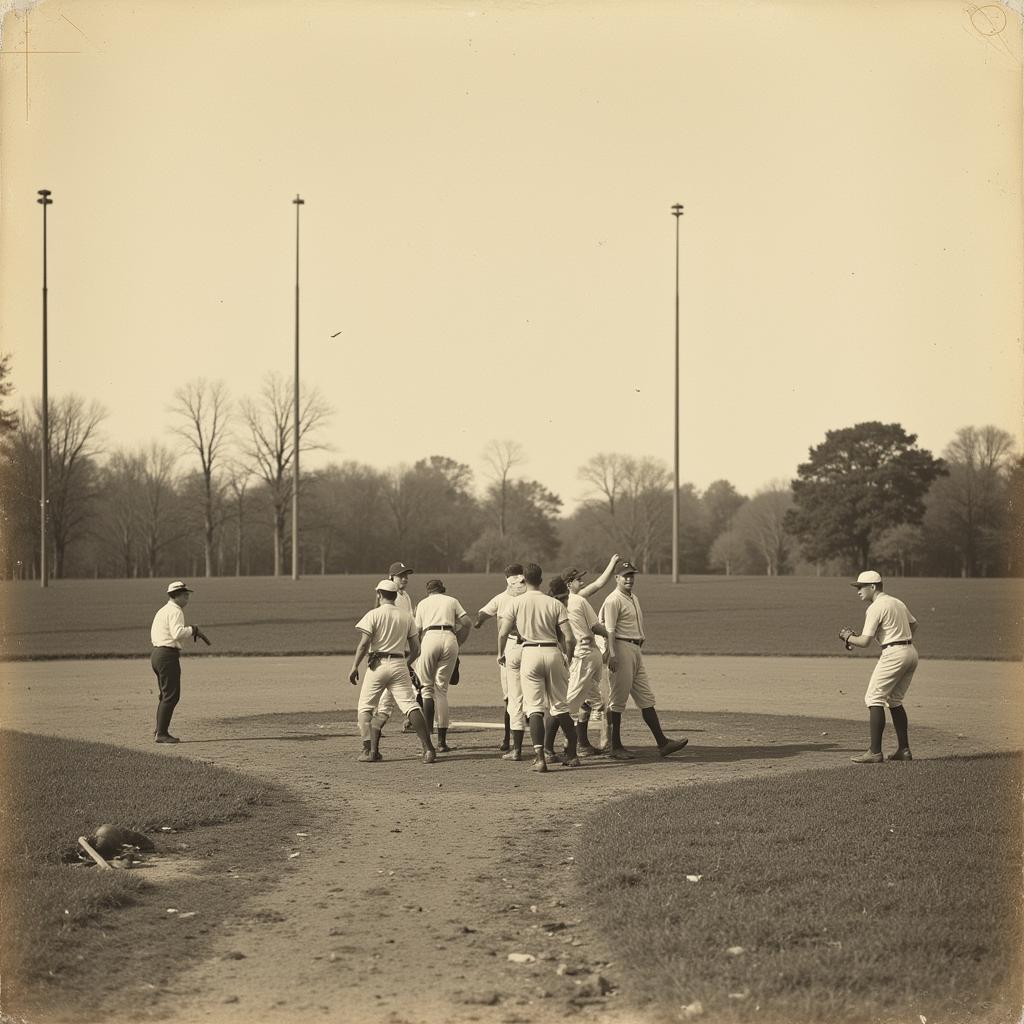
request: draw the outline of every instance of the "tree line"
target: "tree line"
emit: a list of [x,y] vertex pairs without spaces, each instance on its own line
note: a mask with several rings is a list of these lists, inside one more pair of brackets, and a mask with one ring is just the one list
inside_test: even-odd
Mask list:
[[[103,436],[105,409],[72,393],[50,402],[48,537],[53,577],[114,577],[280,575],[290,563],[293,433],[292,382],[270,374],[257,395],[234,401],[223,383],[194,378],[176,391],[169,410],[169,441],[113,448]],[[701,491],[687,483],[680,490],[680,570],[685,573],[762,574],[842,574],[871,565],[890,575],[1021,576],[1021,501],[1024,465],[1011,435],[993,426],[961,428],[937,459],[898,424],[871,422],[828,432],[791,479],[774,481],[748,497],[723,478]],[[425,572],[499,571],[508,561],[530,559],[545,564],[601,564],[610,549],[628,553],[645,573],[671,570],[672,475],[662,460],[617,453],[597,453],[577,471],[584,497],[571,514],[563,514],[561,497],[521,472],[527,453],[514,439],[488,442],[479,479],[467,464],[440,454],[383,469],[350,459],[301,475],[299,570],[303,573],[376,573],[397,557]],[[41,413],[38,402],[15,411],[0,407],[1,574],[9,580],[38,577]],[[331,410],[316,389],[307,390],[299,415],[300,453],[319,448]],[[8,360],[0,360],[0,403],[11,394]]]

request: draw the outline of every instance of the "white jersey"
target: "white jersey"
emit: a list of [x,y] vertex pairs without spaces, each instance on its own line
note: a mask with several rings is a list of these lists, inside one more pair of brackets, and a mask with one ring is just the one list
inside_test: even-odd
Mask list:
[[468,617],[466,612],[458,600],[445,594],[437,593],[431,593],[418,603],[415,615],[416,626],[421,631],[433,626],[446,626],[456,630],[463,624]]
[[185,624],[184,611],[175,601],[170,600],[156,612],[151,627],[151,640],[152,646],[157,647],[181,648],[181,641],[185,639],[191,639],[193,635],[193,628]]
[[592,647],[594,643],[593,625],[598,622],[598,618],[588,600],[580,595],[570,593],[567,605],[568,621],[576,640],[577,645],[583,647]]
[[514,598],[502,615],[502,620],[511,624],[513,629],[522,639],[524,643],[556,643],[559,626],[565,636],[568,625],[568,615],[566,607],[559,601],[554,598],[536,591],[529,591]]
[[642,613],[638,600],[632,595],[626,595],[615,589],[605,600],[601,607],[600,620],[612,636],[628,639],[641,640],[645,639]]
[[417,631],[413,618],[406,610],[398,608],[395,604],[383,603],[365,614],[356,625],[357,629],[366,634],[370,639],[370,652],[403,654],[406,649],[406,642],[408,638],[417,636]]
[[888,594],[879,593],[867,609],[862,635],[874,638],[881,645],[902,641],[912,640],[911,624],[917,621],[902,601]]

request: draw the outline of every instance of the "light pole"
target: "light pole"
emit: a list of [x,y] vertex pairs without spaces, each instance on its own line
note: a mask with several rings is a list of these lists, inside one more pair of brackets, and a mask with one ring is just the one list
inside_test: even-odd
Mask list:
[[300,471],[299,462],[300,432],[299,346],[299,216],[304,200],[297,194],[292,202],[296,207],[296,243],[295,316],[294,379],[294,420],[293,427],[294,435],[292,520],[292,580],[299,580],[299,487]]
[[49,189],[40,189],[37,201],[43,208],[43,273],[42,296],[42,395],[41,418],[41,477],[40,500],[40,578],[43,589],[48,586],[47,532],[47,504],[49,445],[48,422],[48,299],[47,276],[47,206],[52,204],[51,193]]
[[674,483],[672,513],[672,582],[676,585],[679,581],[679,496],[680,490],[679,467],[679,435],[680,431],[679,416],[679,389],[680,362],[679,351],[679,221],[684,211],[684,207],[677,203],[670,208],[676,222],[675,243],[675,344],[674,387]]

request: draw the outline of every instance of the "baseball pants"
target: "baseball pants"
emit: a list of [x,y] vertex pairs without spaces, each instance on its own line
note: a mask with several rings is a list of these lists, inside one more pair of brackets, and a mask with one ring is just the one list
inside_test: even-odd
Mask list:
[[401,658],[383,658],[377,668],[366,672],[359,696],[357,711],[361,736],[365,740],[370,740],[370,720],[373,714],[383,702],[383,695],[388,693],[393,706],[397,706],[404,716],[417,707],[415,692],[405,659]]
[[[385,690],[381,695],[377,713],[386,720],[389,719],[396,707],[396,702],[389,689]],[[419,661],[413,665],[419,679]],[[408,711],[403,713],[407,715]]]
[[655,695],[649,683],[640,647],[634,644],[619,640],[615,644],[617,659],[617,669],[613,672],[609,671],[609,680],[610,694],[609,709],[613,712],[622,713],[625,709],[628,698],[632,697],[635,704],[641,710],[655,706]]
[[521,677],[521,667],[523,650],[518,640],[508,639],[505,646],[505,680],[507,688],[507,709],[510,720],[510,729],[525,731],[526,727],[526,720],[524,712],[524,701]]
[[563,654],[557,646],[551,647],[523,646],[520,673],[524,714],[528,716],[550,710],[552,716],[568,712],[567,696],[568,684],[568,675]]
[[435,702],[435,726],[440,729],[448,729],[450,722],[448,695],[448,688],[459,651],[459,646],[454,634],[446,631],[431,630],[423,632],[421,653],[417,665],[417,672],[421,685],[421,695],[424,701],[432,698]]
[[601,709],[603,705],[600,689],[603,661],[602,651],[592,645],[577,645],[569,670],[569,679],[567,697],[569,711],[574,721],[578,721],[580,710],[583,703],[587,701],[592,709]]
[[901,707],[919,661],[918,653],[913,644],[887,648],[883,650],[873,671],[864,698],[866,706]]
[[167,735],[173,712],[180,699],[180,683],[181,677],[180,652],[177,648],[161,647],[154,647],[151,654],[151,665],[158,682],[159,699],[156,717],[156,735]]

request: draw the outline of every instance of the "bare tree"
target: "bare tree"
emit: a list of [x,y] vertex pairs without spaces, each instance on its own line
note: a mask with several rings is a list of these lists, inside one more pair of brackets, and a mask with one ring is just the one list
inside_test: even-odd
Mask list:
[[138,576],[138,561],[142,522],[142,483],[144,460],[143,454],[116,450],[107,462],[102,475],[102,504],[101,515],[104,526],[104,545],[111,551],[118,573],[125,578]]
[[483,451],[483,459],[490,472],[490,479],[496,486],[495,496],[497,517],[496,526],[499,538],[504,539],[508,532],[508,516],[509,492],[512,470],[526,461],[525,452],[518,442],[510,440],[490,440]]
[[201,505],[203,521],[205,576],[213,576],[213,554],[220,490],[215,472],[228,441],[231,412],[231,401],[225,384],[221,381],[211,383],[200,377],[188,382],[176,390],[174,403],[171,410],[179,422],[175,430],[198,457],[201,471]]
[[[8,397],[13,391],[13,385],[8,379],[10,375],[10,363],[11,355],[7,353],[0,356],[0,400]],[[18,424],[18,416],[14,411],[5,409],[0,406],[0,435],[14,431]]]
[[766,575],[774,576],[785,570],[792,544],[791,539],[786,529],[786,514],[793,504],[792,490],[784,481],[776,481],[757,493],[736,512],[733,529],[758,555]]
[[[247,435],[245,453],[255,474],[266,483],[272,504],[274,575],[281,575],[284,535],[288,509],[292,494],[291,466],[294,455],[293,422],[294,385],[277,374],[268,374],[257,399],[243,399],[241,409]],[[312,437],[330,415],[331,409],[316,389],[302,388],[305,396],[301,403],[299,422],[299,443],[301,451],[308,451],[323,446],[312,443]]]
[[141,489],[142,493],[142,523],[143,543],[148,576],[152,578],[156,575],[162,550],[171,542],[183,534],[175,515],[175,466],[177,458],[174,452],[162,445],[154,443],[140,453],[142,469]]
[[246,496],[252,477],[251,468],[239,461],[233,461],[227,465],[227,487],[231,497],[231,516],[235,525],[235,543],[234,559],[236,576],[241,576],[245,546]]

